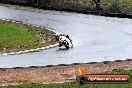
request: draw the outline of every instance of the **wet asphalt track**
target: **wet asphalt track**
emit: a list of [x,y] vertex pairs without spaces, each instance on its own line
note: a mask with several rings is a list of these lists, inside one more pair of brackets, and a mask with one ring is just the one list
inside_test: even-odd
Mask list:
[[47,11],[43,10],[39,11],[31,11],[21,10],[10,8],[0,6],[0,18],[11,19],[28,23],[47,27],[52,28],[58,31],[61,31],[70,35],[73,41],[74,47],[74,48],[69,50],[59,49],[58,47],[41,51],[42,52],[37,52],[21,54],[14,55],[0,56],[0,68],[22,67],[35,66],[40,66],[51,65],[62,64],[81,63],[94,62],[107,61],[111,61],[119,59],[122,60],[127,59],[131,59],[132,57],[132,20],[130,19],[112,18],[95,16],[91,15],[77,14],[71,13],[67,13],[51,11]]

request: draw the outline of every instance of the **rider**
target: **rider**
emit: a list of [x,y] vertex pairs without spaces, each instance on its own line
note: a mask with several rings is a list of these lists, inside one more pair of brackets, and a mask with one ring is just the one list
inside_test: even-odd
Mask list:
[[[62,33],[56,33],[55,37],[57,42],[59,42],[59,38],[60,36],[64,36],[70,40],[70,41],[72,45],[72,41],[69,36],[69,35]],[[60,47],[60,42],[59,45]]]

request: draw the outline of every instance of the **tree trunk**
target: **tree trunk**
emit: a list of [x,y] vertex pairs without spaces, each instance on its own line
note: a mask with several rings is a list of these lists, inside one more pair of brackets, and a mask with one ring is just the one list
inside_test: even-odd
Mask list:
[[100,11],[101,7],[100,6],[100,0],[93,0],[96,6],[96,11],[95,11],[97,15],[100,15]]

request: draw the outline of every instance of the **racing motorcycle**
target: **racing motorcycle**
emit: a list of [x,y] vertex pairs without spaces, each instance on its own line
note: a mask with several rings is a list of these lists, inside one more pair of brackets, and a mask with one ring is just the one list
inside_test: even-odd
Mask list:
[[64,46],[66,47],[66,49],[72,48],[73,46],[72,41],[66,37],[64,36],[59,36],[59,47]]

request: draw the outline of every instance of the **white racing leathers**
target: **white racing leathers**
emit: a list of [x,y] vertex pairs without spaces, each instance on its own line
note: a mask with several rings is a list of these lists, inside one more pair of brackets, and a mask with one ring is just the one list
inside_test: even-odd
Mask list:
[[72,42],[70,41],[71,40],[64,36],[59,36],[59,42],[60,46],[59,44],[60,48],[62,46],[64,46],[68,49],[73,47]]

